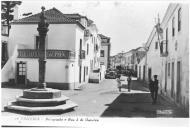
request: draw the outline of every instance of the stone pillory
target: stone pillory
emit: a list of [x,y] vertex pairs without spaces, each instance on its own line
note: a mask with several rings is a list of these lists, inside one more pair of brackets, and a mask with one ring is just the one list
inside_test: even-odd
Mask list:
[[40,22],[38,23],[38,27],[37,29],[39,33],[40,37],[40,45],[38,53],[40,54],[39,57],[39,82],[37,87],[36,88],[28,89],[23,91],[23,96],[18,97],[15,102],[12,103],[12,104],[5,107],[6,109],[11,110],[26,112],[40,114],[46,112],[46,113],[49,112],[62,111],[69,110],[73,109],[78,106],[77,104],[71,101],[69,101],[69,98],[65,96],[62,95],[61,90],[46,88],[45,78],[46,62],[46,49],[45,38],[48,31],[48,26],[50,25],[46,22],[45,11],[44,13],[45,7],[42,7],[42,11],[40,17]]
[[45,38],[49,29],[48,28],[49,24],[46,21],[45,12],[44,14],[45,7],[42,7],[42,11],[40,17],[40,23],[39,21],[38,26],[37,30],[38,30],[40,37],[39,35],[40,41],[39,47],[40,51],[39,64],[39,81],[38,88],[46,88],[45,78],[46,62],[46,47]]

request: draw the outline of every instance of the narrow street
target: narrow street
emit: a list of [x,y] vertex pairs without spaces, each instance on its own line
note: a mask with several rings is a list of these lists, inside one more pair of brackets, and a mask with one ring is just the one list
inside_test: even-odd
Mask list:
[[[136,80],[132,80],[132,89],[130,93],[123,87],[121,92],[119,92],[116,83],[115,79],[107,79],[98,84],[87,84],[83,86],[82,90],[63,90],[63,95],[70,97],[70,99],[78,104],[78,106],[75,111],[71,111],[63,113],[54,114],[52,115],[73,116],[81,116],[112,117],[166,117],[187,117],[189,116],[179,109],[173,104],[169,103],[159,96],[158,98],[158,102],[156,105],[152,105],[151,96],[150,98],[150,93],[146,87],[142,86],[142,83]],[[15,113],[4,111],[3,106],[7,105],[8,102],[15,100],[16,96],[22,95],[22,89],[2,88],[2,116],[22,114],[20,113]]]

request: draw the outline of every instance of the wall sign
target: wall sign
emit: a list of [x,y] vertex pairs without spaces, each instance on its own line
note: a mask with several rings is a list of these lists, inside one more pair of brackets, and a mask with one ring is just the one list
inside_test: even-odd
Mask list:
[[[74,59],[75,57],[75,53],[71,51],[67,50],[48,50],[47,49],[46,54],[47,59]],[[38,58],[42,56],[40,55],[42,55],[40,50],[26,49],[19,49],[18,52],[18,58]]]

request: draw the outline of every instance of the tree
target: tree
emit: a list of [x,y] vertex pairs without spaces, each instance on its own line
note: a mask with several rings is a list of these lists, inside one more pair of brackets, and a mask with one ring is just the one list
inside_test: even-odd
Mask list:
[[11,29],[10,23],[13,19],[15,17],[11,14],[15,11],[14,10],[13,8],[17,5],[19,5],[23,2],[19,1],[2,1],[1,4],[1,22],[5,22],[8,27],[8,35],[9,37],[9,33],[10,27]]

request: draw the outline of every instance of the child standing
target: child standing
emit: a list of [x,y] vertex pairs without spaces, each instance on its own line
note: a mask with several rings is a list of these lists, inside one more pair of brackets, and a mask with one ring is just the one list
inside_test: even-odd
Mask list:
[[130,92],[131,88],[131,75],[130,73],[127,79],[128,83],[128,92]]
[[119,90],[120,93],[121,91],[121,84],[120,77],[122,76],[119,75],[117,79],[116,78],[118,88]]

